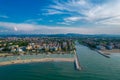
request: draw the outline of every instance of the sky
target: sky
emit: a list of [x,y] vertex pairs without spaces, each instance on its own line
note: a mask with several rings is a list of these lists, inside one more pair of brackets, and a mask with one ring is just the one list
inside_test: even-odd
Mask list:
[[0,0],[0,34],[63,34],[70,33],[89,34],[120,34],[120,0]]

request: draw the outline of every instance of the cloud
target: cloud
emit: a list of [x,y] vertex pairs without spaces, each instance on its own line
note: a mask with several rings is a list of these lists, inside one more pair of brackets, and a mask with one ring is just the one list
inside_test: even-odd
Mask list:
[[67,25],[71,25],[70,24],[69,22],[57,22],[57,24]]
[[64,21],[67,22],[73,22],[83,19],[80,17],[67,17],[69,18],[65,18]]
[[[102,23],[100,22],[102,22],[107,25],[111,25],[110,24],[114,25],[118,25],[118,21],[116,21],[119,20],[120,22],[120,18],[118,18],[120,15],[120,0],[106,0],[102,3],[97,3],[91,2],[94,0],[64,0],[66,1],[62,0],[64,1],[60,0],[55,0],[54,3],[55,4],[53,4],[47,7],[50,7],[47,10],[47,14],[51,15],[62,14],[68,14],[69,16],[70,17],[63,18],[64,22],[69,21],[69,22],[74,21],[74,22],[81,21],[79,22],[84,21],[88,22],[87,23],[89,22],[94,24],[96,22],[100,24]],[[117,18],[117,20],[115,19]]]
[[[84,27],[73,27],[75,26],[71,27],[67,27],[55,26],[54,27],[52,26],[38,25],[34,24],[22,23],[16,23],[4,22],[0,22],[0,33],[3,32],[7,34],[7,33],[14,32],[14,34],[19,34],[17,33],[21,34],[25,34],[23,33],[28,34],[57,34],[61,33],[59,34],[64,33],[73,33],[88,34],[119,34],[120,32],[120,27],[118,26],[113,27],[111,26],[103,26],[95,27],[95,26],[90,28]],[[4,28],[6,29],[2,29],[2,27]]]
[[66,17],[68,18],[64,18],[64,22],[57,22],[57,24],[70,25],[72,24],[70,23],[73,23],[79,20],[83,20],[82,19],[81,17]]
[[35,29],[33,25],[22,23],[17,24],[17,23],[4,22],[0,22],[0,27],[6,27],[4,28],[9,29],[15,31],[31,31]]
[[15,31],[19,31],[18,30],[15,26],[14,29]]
[[118,17],[114,17],[107,19],[106,19],[96,22],[96,24],[100,24],[111,25],[116,26],[114,25],[119,26],[120,24],[120,16],[116,16]]
[[45,15],[52,15],[59,14],[63,14],[63,12],[55,10],[50,9],[46,9],[47,11],[47,13],[42,14]]

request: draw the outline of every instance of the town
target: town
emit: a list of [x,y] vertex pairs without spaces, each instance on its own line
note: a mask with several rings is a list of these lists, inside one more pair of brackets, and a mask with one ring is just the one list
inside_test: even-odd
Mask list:
[[[117,51],[117,53],[120,52],[120,38],[80,38],[79,41],[80,44],[87,46],[91,49],[95,49],[99,50],[104,51],[116,53]],[[105,53],[106,53],[107,52],[105,52]]]
[[55,53],[60,54],[73,53],[73,51],[75,48],[74,41],[72,39],[58,38],[44,38],[32,37],[34,38],[30,37],[32,38],[28,37],[23,38],[13,37],[10,37],[6,38],[0,38],[0,52],[1,54],[14,55],[18,55],[33,54],[39,54],[39,53],[43,54],[41,53],[52,54],[50,53],[54,54]]
[[94,37],[96,38],[85,37],[85,38],[83,37],[79,38],[81,37],[76,37],[72,38],[68,37],[61,37],[63,38],[59,37],[10,37],[2,38],[1,36],[0,41],[0,55],[1,57],[4,56],[22,55],[24,55],[31,54],[29,55],[36,54],[45,54],[43,53],[48,54],[70,54],[75,52],[72,52],[76,49],[75,47],[75,43],[76,39],[80,44],[87,46],[91,49],[95,49],[100,50],[104,52],[104,51],[116,53],[116,52],[120,52],[120,38],[100,38]]

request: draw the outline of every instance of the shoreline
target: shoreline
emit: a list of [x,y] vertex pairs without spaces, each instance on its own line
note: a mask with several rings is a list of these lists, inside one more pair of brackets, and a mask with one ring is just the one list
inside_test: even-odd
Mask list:
[[[0,57],[4,57],[13,56],[19,56],[20,54],[19,55],[15,55],[12,53],[0,53]],[[53,54],[57,54],[61,55],[68,54],[67,52],[65,53],[41,53],[42,54],[47,54],[45,55]],[[33,54],[21,54],[24,55],[39,55],[40,53],[37,54],[35,53]],[[72,54],[74,53],[69,53]]]
[[48,61],[53,62],[55,61],[56,63],[56,61],[61,62],[73,62],[74,60],[74,58],[43,58],[41,59],[32,59],[20,60],[16,60],[10,61],[0,62],[0,66],[8,65],[15,64],[29,63],[36,62],[50,62]]
[[99,50],[105,54],[109,55],[112,54],[116,53],[120,53],[120,49],[114,49],[110,50]]

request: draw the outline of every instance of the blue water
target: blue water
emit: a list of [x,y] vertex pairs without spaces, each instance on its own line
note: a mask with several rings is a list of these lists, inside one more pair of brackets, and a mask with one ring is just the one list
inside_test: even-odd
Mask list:
[[82,71],[76,71],[74,68],[74,63],[70,62],[52,62],[38,63],[20,64],[11,65],[3,66],[0,67],[0,80],[120,80],[120,54],[113,54],[109,56],[112,58],[107,58],[101,55],[94,51],[93,51],[86,47],[78,44],[75,46],[77,47],[77,51],[79,58],[80,63],[82,67]]

